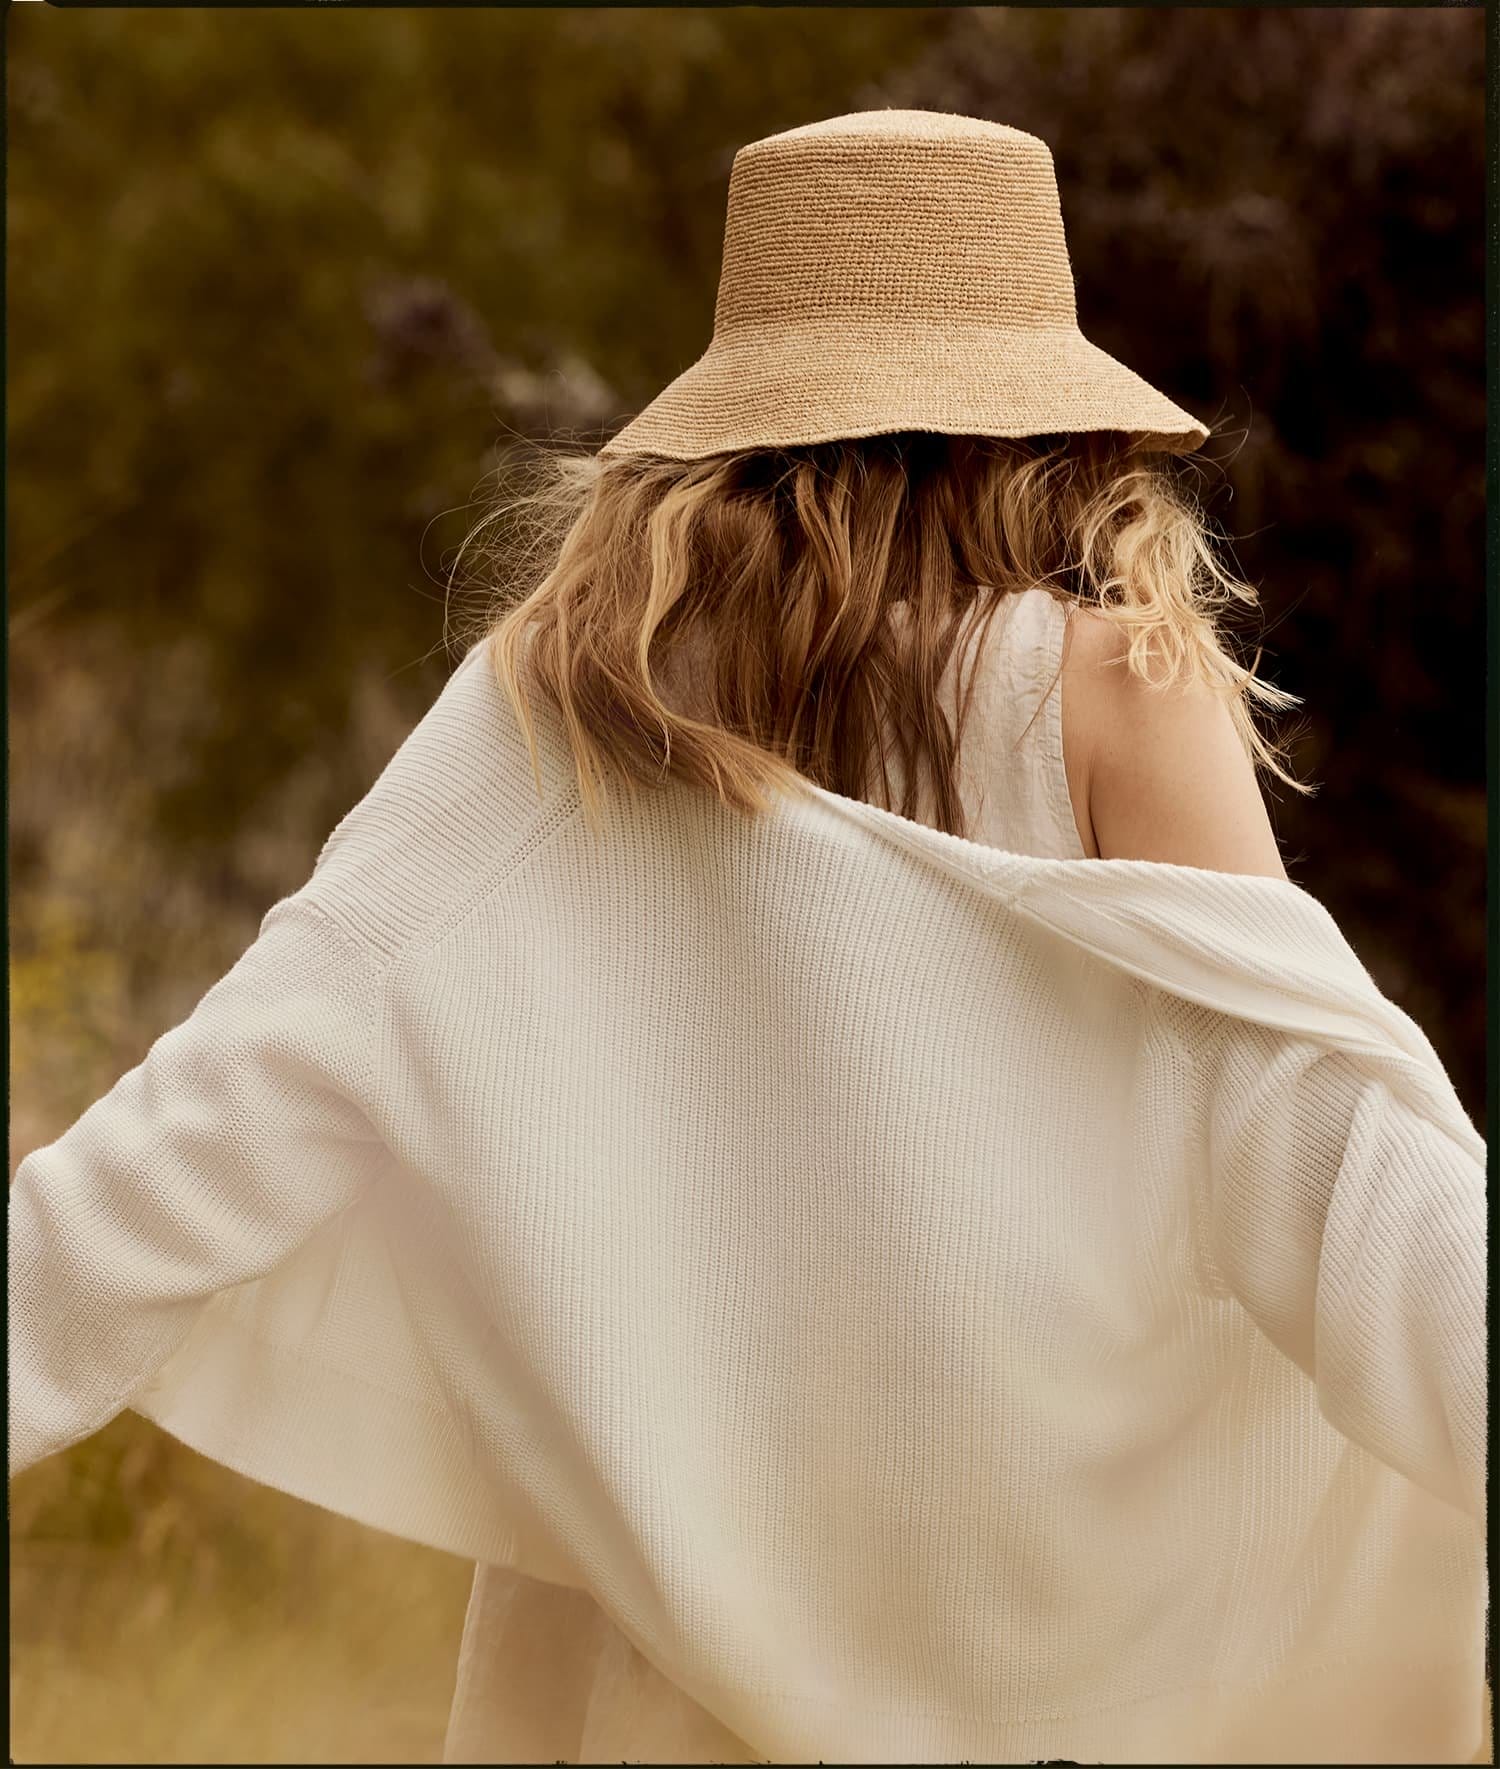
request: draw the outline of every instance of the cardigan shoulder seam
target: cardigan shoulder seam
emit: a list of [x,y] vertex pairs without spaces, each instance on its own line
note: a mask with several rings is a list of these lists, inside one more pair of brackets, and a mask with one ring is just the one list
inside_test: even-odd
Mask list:
[[392,970],[427,952],[460,926],[466,919],[526,869],[528,865],[572,819],[582,804],[576,780],[540,812],[520,841],[508,849],[463,892],[444,904],[440,911],[412,930],[391,955],[387,969]]
[[[261,924],[263,930],[280,910],[291,912],[298,907],[306,907],[320,924],[332,933],[343,951],[351,956],[368,986],[368,1009],[359,1066],[358,1099],[363,1109],[373,1096],[376,1080],[375,1049],[379,1017],[375,1009],[381,996],[390,966],[376,961],[377,955],[368,943],[347,927],[331,905],[312,893],[310,879],[307,886],[273,906]],[[369,1141],[382,1141],[372,1124]]]

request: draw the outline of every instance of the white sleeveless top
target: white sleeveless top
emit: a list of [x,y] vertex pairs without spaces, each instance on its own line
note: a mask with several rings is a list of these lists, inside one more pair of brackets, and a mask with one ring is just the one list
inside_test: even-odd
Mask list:
[[[447,1763],[647,1761],[660,1763],[757,1762],[749,1747],[651,1665],[586,1592],[553,1585],[504,1567],[480,1565],[476,1572],[465,1623],[444,1756]],[[1066,623],[1074,607],[1035,587],[1006,599],[989,625],[959,759],[958,784],[971,841],[1046,858],[1087,858],[1077,829],[1064,764],[1061,712],[1061,666]],[[940,686],[950,718],[956,714],[957,650]],[[897,757],[889,763],[895,804],[899,805],[903,777]]]
[[[968,820],[967,839],[1008,851],[1058,859],[1087,859],[1077,828],[1063,758],[1061,669],[1066,625],[1077,606],[1034,586],[1021,594],[1006,595],[988,628],[958,762],[957,785]],[[951,720],[957,719],[958,648],[941,679],[941,698]],[[894,757],[890,766],[897,808],[903,775]],[[930,804],[918,819],[933,824]],[[966,675],[972,639],[962,653]]]

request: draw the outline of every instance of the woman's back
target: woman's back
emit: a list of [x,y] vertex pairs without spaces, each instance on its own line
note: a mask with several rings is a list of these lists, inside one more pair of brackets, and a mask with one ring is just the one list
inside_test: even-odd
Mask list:
[[[618,1748],[627,1715],[631,1751],[645,1761],[756,1761],[747,1746],[643,1657],[587,1593],[533,1579],[504,1566],[476,1568],[444,1761],[540,1760],[590,1761],[595,1752]],[[1061,675],[1069,609],[1045,590],[1035,587],[1007,598],[985,630],[959,771],[959,788],[971,840],[1012,852],[1071,859],[1085,856],[1070,795],[1063,745]],[[684,709],[703,709],[691,674],[698,663],[669,669],[674,698]],[[950,719],[955,715],[956,652],[940,688]],[[891,762],[893,794],[900,800],[900,762]]]
[[[1471,1755],[1482,1673],[1482,1151],[1434,1057],[1304,897],[1275,881],[1004,854],[826,794],[748,820],[685,784],[607,803],[601,829],[583,821],[561,720],[542,716],[542,799],[512,712],[477,648],[242,961],[71,1133],[18,1168],[10,1210],[12,1468],[77,1439],[127,1401],[196,1447],[282,1489],[507,1571],[480,1575],[457,1696],[452,1760],[1279,1761]],[[1400,1293],[1395,1317],[1364,1300]]]
[[[1168,1708],[1201,1740],[1298,1733],[1315,1761],[1328,1758],[1312,1716],[1325,1703],[1335,1716],[1362,1699],[1358,1678],[1235,1692],[1312,1658],[1375,1650],[1359,1632],[1365,1578],[1383,1579],[1447,1630],[1473,1606],[1472,1531],[1456,1514],[1378,1468],[1319,1417],[1315,1392],[1232,1301],[1199,1294],[1186,1273],[1184,1198],[1164,1179],[1178,1132],[1154,1131],[1162,1172],[1131,1169],[1103,1135],[1112,1122],[1128,1140],[1172,1057],[1159,1028],[1120,1073],[1095,1072],[1092,1105],[1065,1134],[1092,1153],[1035,1185],[1027,1150],[1066,1107],[1033,1075],[1008,1154],[995,1149],[984,1209],[947,1221],[956,1172],[942,1155],[887,1145],[872,1128],[850,1233],[879,1235],[909,1207],[938,1223],[946,1262],[908,1261],[899,1312],[872,1314],[864,1329],[882,1348],[842,1413],[795,1437],[806,1465],[836,1477],[845,1508],[881,1491],[891,1532],[799,1537],[801,1564],[843,1568],[810,1583],[846,1595],[823,1644],[834,1655],[846,1633],[890,1656],[893,1704],[973,1675],[999,1705],[1016,1700],[1016,1740],[1032,1741],[1064,1685],[1088,1708],[1118,1705],[1107,1723],[1080,1712],[1057,1726],[1119,1727],[1119,1761],[1137,1760]],[[592,1594],[491,1565],[476,1572],[447,1750],[448,1761],[557,1760],[751,1761],[765,1758],[652,1663]],[[1063,659],[1071,609],[1036,587],[1005,602],[986,637],[959,769],[972,840],[997,849],[1070,861],[1083,855],[1064,749]],[[747,1488],[734,1515],[742,1581],[715,1588],[756,1640],[773,1630],[751,1545],[766,1534]],[[1076,967],[1076,1013],[1132,1041],[1134,1026],[1109,965]],[[994,1310],[983,1379],[948,1343],[925,1389],[910,1380],[916,1347]],[[1013,1091],[1031,1033],[988,1026],[987,1053],[950,1051],[948,1060],[993,1077],[993,1097]],[[827,1364],[861,1355],[845,1309],[824,1296],[814,1311]],[[770,1185],[814,1201],[852,1176],[813,1159]],[[936,1610],[960,1587],[980,1604],[985,1622],[959,1650]],[[827,977],[804,982],[833,1023],[855,982],[827,955]],[[1010,1249],[984,1283],[967,1281],[963,1248],[1000,1234]],[[881,1255],[842,1273],[852,1295],[901,1258],[883,1241]],[[940,1069],[920,1019],[910,1017],[908,1071]],[[1287,1621],[1276,1581],[1306,1578],[1316,1603]],[[1353,1550],[1369,1560],[1347,1576],[1317,1572],[1307,1557]],[[944,1449],[971,1438],[962,1488],[942,1488]],[[885,916],[870,902],[862,976],[885,951]],[[779,1527],[796,1535],[808,1494],[792,1481],[783,1496]],[[1050,1299],[1046,1334],[1023,1300],[1044,1266]],[[1044,1254],[1036,1225],[1059,1211],[1069,1234]],[[1225,1691],[1200,1698],[1173,1682],[1196,1683],[1209,1659]],[[1461,1710],[1468,1694],[1457,1682],[1433,1695],[1432,1708]],[[991,1108],[969,1080],[959,1092],[976,1120]],[[846,1594],[889,1586],[889,1613]],[[716,1463],[708,1485],[731,1487],[747,1473]],[[712,1649],[695,1634],[681,1642],[684,1667]],[[825,1040],[805,1060],[837,1069],[838,1050]],[[781,1394],[781,1409],[804,1406],[799,1376]],[[893,1489],[920,1464],[923,1477],[903,1502]],[[937,1554],[929,1529],[952,1536],[954,1559]],[[1396,1562],[1407,1553],[1429,1570],[1408,1580]],[[1139,1680],[1139,1702],[1122,1699],[1121,1675]],[[728,1243],[717,1249],[725,1273],[741,1271]],[[1281,1624],[1295,1643],[1265,1655]],[[694,1556],[711,1554],[713,1530],[702,1529]],[[899,1184],[904,1159],[922,1185]],[[1080,1454],[1056,1449],[1055,1426]],[[687,1528],[673,1509],[661,1527]],[[1274,1492],[1273,1516],[1254,1495]]]
[[[498,1757],[586,1761],[623,1749],[641,1761],[757,1761],[756,1752],[652,1664],[588,1593],[533,1579],[509,1567],[483,1566],[476,1571],[447,1746],[448,1761],[496,1761]],[[1098,857],[1089,817],[1086,743],[1108,741],[1122,711],[1101,686],[1097,666],[1111,646],[1102,621],[1039,586],[1005,596],[993,620],[970,630],[983,636],[956,777],[970,841],[1011,853],[1065,860]],[[1421,1534],[1436,1555],[1453,1555],[1452,1542],[1426,1518],[1426,1498],[1412,1500],[1423,1521],[1382,1517],[1375,1535],[1403,1526]],[[967,677],[971,652],[955,651],[939,687],[944,709],[955,720],[960,672]],[[1168,1310],[1152,1332],[1206,1330],[1186,1300],[1180,1320]],[[675,673],[676,689],[690,706],[701,656]],[[1122,1222],[1116,1251],[1122,1270],[1133,1268],[1132,1235]],[[898,754],[889,760],[891,801],[900,803],[904,786]],[[1294,1411],[1288,1365],[1276,1404]],[[919,821],[936,826],[928,793],[919,797]],[[1142,1263],[1173,1261],[1163,1242]],[[1151,1626],[1165,1637],[1172,1632],[1168,1617],[1156,1616]],[[1184,1589],[1179,1598],[1184,1617],[1198,1599]],[[1101,1412],[1100,1468],[1109,1461]],[[1243,758],[1243,782],[1255,790],[1249,758]],[[1129,1559],[1130,1549],[1122,1536],[1111,1552]],[[983,1479],[1001,1481],[1003,1465],[995,1463]],[[1332,1457],[1331,1440],[1319,1439],[1319,1454]],[[1225,779],[1220,788],[1232,799],[1237,782]],[[866,797],[880,803],[873,777]],[[1136,1524],[1149,1534],[1143,1509]],[[1207,1390],[1193,1406],[1209,1406]]]

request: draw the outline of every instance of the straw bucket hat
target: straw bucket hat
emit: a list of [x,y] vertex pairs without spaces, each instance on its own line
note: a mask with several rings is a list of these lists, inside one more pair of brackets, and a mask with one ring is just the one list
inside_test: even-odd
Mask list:
[[598,451],[604,460],[645,453],[684,460],[749,448],[806,444],[906,430],[1009,437],[1101,430],[1135,432],[1142,447],[1178,453],[1195,449],[1207,439],[1208,428],[1081,334],[1052,155],[1041,139],[1003,124],[942,112],[884,109],[839,116],[750,142],[734,156],[712,340],[707,351]]

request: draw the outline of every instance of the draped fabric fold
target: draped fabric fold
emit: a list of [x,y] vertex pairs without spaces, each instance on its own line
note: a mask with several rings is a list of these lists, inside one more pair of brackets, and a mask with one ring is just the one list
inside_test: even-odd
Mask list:
[[[1472,1761],[1483,1744],[1486,1153],[1426,1035],[1379,989],[1322,905],[1294,884],[1148,863],[1040,859],[982,847],[820,790],[751,820],[687,789],[612,802],[597,836],[583,825],[561,735],[544,717],[543,798],[509,710],[476,650],[239,963],[74,1128],[21,1163],[9,1202],[11,1471],[78,1440],[128,1404],[210,1457],[323,1507],[479,1562],[449,1760],[743,1760]],[[501,1652],[511,1669],[481,1702],[475,1666]]]

